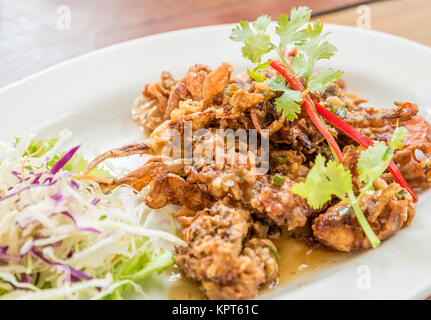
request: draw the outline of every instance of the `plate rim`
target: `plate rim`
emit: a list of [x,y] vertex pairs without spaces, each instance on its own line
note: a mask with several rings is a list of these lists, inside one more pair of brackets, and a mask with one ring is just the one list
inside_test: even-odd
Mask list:
[[[167,37],[175,36],[176,34],[191,33],[200,33],[200,32],[221,30],[234,27],[237,23],[230,23],[226,24],[222,24],[185,28],[139,37],[113,44],[84,53],[53,65],[36,72],[25,77],[14,81],[0,88],[0,95],[7,91],[27,82],[54,71],[67,65],[75,63],[82,59],[86,59],[96,55],[102,54],[109,51],[113,51],[140,42],[146,42]],[[388,40],[415,47],[420,50],[424,50],[431,55],[431,47],[403,37],[372,29],[367,29],[346,25],[328,23],[324,23],[324,26],[330,27],[333,31],[342,30],[357,33],[368,34],[368,35],[380,37]]]

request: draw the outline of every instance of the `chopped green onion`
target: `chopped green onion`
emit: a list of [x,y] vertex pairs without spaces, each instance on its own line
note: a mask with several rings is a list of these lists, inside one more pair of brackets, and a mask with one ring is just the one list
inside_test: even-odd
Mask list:
[[404,189],[400,191],[395,194],[396,198],[400,200],[404,199],[404,197],[406,193],[406,192]]
[[268,249],[273,253],[276,258],[276,259],[280,259],[281,258],[280,254],[272,247],[273,246],[267,245]]
[[287,163],[288,159],[286,157],[282,156],[279,156],[275,158],[275,161],[277,165],[282,165]]
[[338,116],[339,118],[344,119],[347,112],[347,109],[344,107],[337,106],[333,105],[331,105],[330,111],[334,114]]
[[271,184],[277,187],[278,187],[282,186],[285,180],[285,178],[281,175],[277,173],[277,174],[274,175],[271,180]]

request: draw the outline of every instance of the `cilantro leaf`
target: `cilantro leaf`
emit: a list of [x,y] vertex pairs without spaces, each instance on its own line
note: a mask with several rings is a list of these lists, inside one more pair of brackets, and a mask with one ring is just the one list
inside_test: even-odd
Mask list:
[[260,70],[268,68],[270,66],[270,62],[266,62],[258,65],[254,68],[251,70],[247,68],[247,73],[249,76],[251,78],[258,82],[264,82],[265,79],[263,74],[258,72]]
[[272,91],[283,91],[287,89],[286,83],[284,78],[280,76],[276,76],[267,80],[266,82]]
[[377,143],[363,151],[362,151],[357,164],[357,168],[360,180],[365,184],[365,188],[369,189],[377,178],[386,170],[393,156],[395,149],[403,146],[403,141],[408,134],[407,130],[403,127],[397,127],[394,132],[388,146],[383,143]]
[[322,94],[325,90],[327,86],[328,86],[343,75],[343,72],[329,68],[328,68],[312,76],[311,77],[309,82],[308,83],[308,88],[309,86],[311,92],[314,93],[318,92]]
[[324,39],[329,34],[327,33],[322,34],[323,28],[323,24],[320,20],[316,20],[312,25],[308,25],[307,32],[308,37],[305,41],[297,46],[298,50],[299,50],[306,54],[307,58],[306,62],[302,61],[306,70],[305,76],[308,82],[312,74],[312,71],[316,62],[322,59],[328,59],[334,55],[336,51],[336,47],[326,41],[322,43]]
[[253,25],[256,30],[265,32],[268,26],[271,22],[271,17],[270,17],[267,15],[261,15],[263,16],[259,16]]
[[233,28],[229,37],[232,41],[242,42],[247,40],[249,36],[253,34],[253,32],[251,29],[248,21],[240,21],[239,25],[237,25],[234,29]]
[[286,84],[285,79],[279,76],[271,78],[266,82],[271,90],[272,91],[280,91],[284,93],[281,96],[275,99],[275,105],[277,111],[282,112],[282,116],[286,118],[288,121],[292,121],[298,118],[298,114],[300,113],[301,109],[300,105],[297,103],[303,100],[302,94],[298,91],[293,90],[287,87]]
[[270,36],[264,33],[259,33],[255,34],[249,35],[242,48],[243,56],[249,59],[254,63],[259,63],[263,55],[269,52],[272,48],[272,44],[270,40]]
[[[315,55],[316,61],[318,60],[325,59],[329,59],[334,55],[337,50],[335,46],[330,43],[326,41],[325,41],[317,47]],[[330,33],[328,33],[323,36],[324,37],[325,37]]]
[[282,117],[284,117],[289,121],[293,121],[298,118],[298,114],[301,112],[301,108],[299,104],[295,102],[296,101],[292,99],[291,93],[297,91],[290,90],[290,92],[286,91],[278,98],[275,101],[276,109],[278,112],[282,112]]
[[352,177],[349,170],[345,170],[343,166],[332,160],[328,162],[325,167],[325,158],[319,154],[316,158],[313,166],[306,178],[305,182],[298,183],[291,187],[291,191],[296,194],[307,199],[308,204],[315,209],[321,208],[326,202],[330,200],[332,195],[335,195],[340,198],[344,199],[345,194],[346,194],[352,190]]
[[247,58],[254,63],[260,63],[262,56],[272,50],[274,46],[271,42],[270,36],[265,32],[271,20],[269,16],[260,16],[253,24],[253,29],[248,21],[241,21],[239,25],[232,29],[230,36],[231,40],[244,43],[244,45],[241,50],[242,50],[243,56]]
[[385,171],[389,164],[392,158],[393,154],[393,148],[388,147],[383,143],[375,143],[374,145],[369,147],[365,150],[361,152],[358,160],[357,167],[359,178],[366,186],[370,187],[379,176]]
[[279,47],[281,48],[290,43],[296,44],[301,42],[305,40],[307,36],[306,30],[298,30],[306,25],[309,20],[311,16],[311,11],[308,7],[302,6],[297,9],[294,7],[291,9],[290,16],[281,14],[277,25],[276,32],[280,38],[280,42]]
[[308,69],[308,64],[306,56],[302,53],[300,53],[291,59],[291,68],[296,77],[305,77],[307,73]]
[[390,146],[396,150],[396,149],[400,148],[404,145],[403,141],[407,138],[409,134],[406,128],[404,127],[397,127],[394,131],[391,139],[389,143],[389,147]]
[[[271,19],[268,15],[259,16],[255,22],[241,21],[232,31],[230,35],[231,40],[244,43],[241,49],[244,57],[257,64],[261,63],[262,57],[274,49],[289,69],[294,73],[295,77],[304,77],[307,83],[306,87],[313,93],[319,92],[323,92],[329,85],[342,76],[342,72],[337,70],[329,69],[324,70],[317,74],[313,75],[314,66],[319,60],[332,58],[336,51],[336,47],[327,41],[325,39],[329,33],[323,33],[323,25],[320,20],[316,20],[312,24],[308,24],[311,16],[311,11],[308,7],[302,6],[297,8],[293,7],[288,15],[281,14],[276,26],[276,34],[279,38],[277,45],[271,42],[271,38],[268,31],[268,27],[271,23]],[[283,91],[282,96],[278,97],[275,102],[278,111],[282,111],[284,116],[290,120],[295,120],[300,110],[298,94],[283,88],[275,91]],[[291,59],[291,65],[287,62],[282,49],[287,45],[294,45],[299,53]],[[247,69],[248,75],[253,79],[258,82],[264,81],[264,76],[258,72],[260,64],[252,70]]]

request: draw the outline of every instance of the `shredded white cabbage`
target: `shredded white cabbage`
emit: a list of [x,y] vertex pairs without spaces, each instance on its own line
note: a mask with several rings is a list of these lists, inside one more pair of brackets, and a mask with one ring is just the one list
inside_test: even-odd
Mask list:
[[125,285],[139,289],[133,282],[131,273],[135,273],[151,264],[152,271],[161,271],[173,263],[172,254],[160,248],[160,240],[183,246],[183,241],[170,232],[157,228],[150,228],[151,220],[155,213],[142,202],[144,191],[139,192],[127,186],[118,187],[108,194],[104,193],[97,184],[90,184],[73,179],[70,172],[62,170],[53,175],[46,166],[48,161],[58,154],[64,144],[71,136],[70,131],[62,131],[55,146],[42,156],[29,158],[24,155],[35,136],[30,134],[22,136],[16,144],[0,143],[0,298],[13,299],[96,299],[105,297]]

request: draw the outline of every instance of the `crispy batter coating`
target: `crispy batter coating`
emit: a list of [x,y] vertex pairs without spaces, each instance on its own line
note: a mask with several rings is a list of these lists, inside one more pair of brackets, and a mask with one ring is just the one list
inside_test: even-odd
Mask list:
[[[385,240],[391,236],[401,228],[409,225],[415,214],[415,205],[412,201],[411,196],[402,188],[397,183],[393,183],[383,189],[364,196],[361,202],[361,208],[371,227],[380,240]],[[312,227],[314,236],[325,245],[340,251],[351,251],[370,247],[370,244],[358,222],[354,214],[352,209],[343,202],[339,202],[313,221]]]
[[259,211],[264,213],[277,224],[281,226],[286,225],[290,231],[296,228],[305,226],[307,221],[307,217],[311,214],[311,210],[307,204],[305,199],[295,195],[289,190],[294,183],[293,181],[286,177],[282,187],[276,187],[269,183],[262,184],[260,191],[255,194],[250,201],[251,207]]
[[278,266],[268,247],[268,240],[264,241],[257,238],[248,239],[249,231],[253,222],[248,210],[230,207],[221,202],[217,202],[210,208],[198,212],[190,226],[183,230],[184,239],[187,243],[187,246],[176,248],[176,262],[188,278],[195,280],[206,295],[211,299],[248,299],[254,297],[261,286],[275,280],[278,276]]
[[174,89],[175,81],[169,72],[166,71],[162,73],[159,81],[152,85],[146,85],[141,97],[137,98],[134,103],[131,110],[132,117],[134,121],[146,129],[151,131],[155,129],[163,122],[165,113],[170,97],[171,90]]

